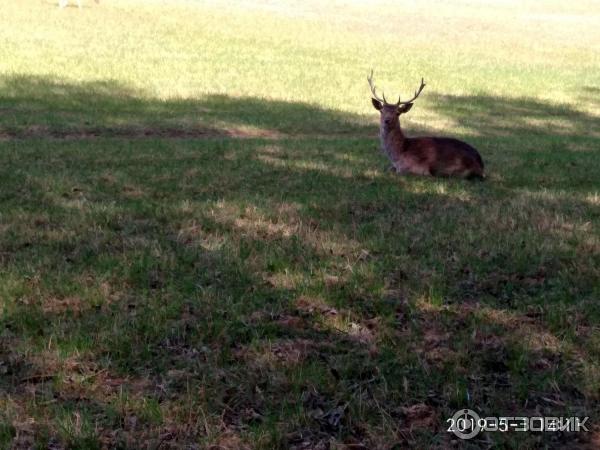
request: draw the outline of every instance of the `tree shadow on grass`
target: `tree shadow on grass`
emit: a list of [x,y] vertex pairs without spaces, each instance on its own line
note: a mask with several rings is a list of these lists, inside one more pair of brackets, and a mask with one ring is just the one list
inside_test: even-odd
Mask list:
[[598,106],[600,103],[600,87],[596,86],[582,86],[582,93],[578,97],[579,100],[593,104],[594,106]]
[[285,135],[353,134],[358,135],[370,133],[372,127],[353,115],[333,110],[326,110],[313,105],[257,98],[233,98],[221,95],[209,95],[196,99],[161,100],[149,98],[147,94],[122,85],[114,81],[100,81],[75,84],[49,80],[42,77],[18,76],[1,79],[0,84],[0,135],[19,138],[34,137],[80,138],[97,136],[110,137],[260,137],[274,137]]
[[437,95],[430,100],[431,108],[446,117],[450,117],[465,136],[481,149],[493,180],[500,181],[500,177],[510,189],[531,187],[570,191],[593,191],[596,180],[592,172],[598,169],[597,156],[600,146],[600,129],[598,117],[567,105],[553,104],[530,98],[502,98],[484,95],[466,96]]
[[476,135],[488,137],[523,137],[526,145],[528,136],[537,136],[557,138],[563,137],[572,138],[600,138],[600,128],[596,117],[565,104],[550,104],[536,99],[524,97],[510,98],[482,95],[463,96],[443,95],[434,95],[429,101],[435,109],[448,115],[460,125]]
[[[1,252],[4,303],[2,385],[17,403],[12,430],[28,434],[26,419],[41,412],[26,406],[32,398],[44,398],[46,418],[85,410],[108,446],[146,442],[173,446],[194,443],[239,448],[255,446],[257,436],[267,436],[262,447],[300,448],[334,442],[427,447],[450,444],[444,420],[466,405],[489,415],[541,411],[548,415],[594,412],[597,355],[594,351],[598,260],[594,208],[581,196],[598,180],[588,174],[586,184],[574,183],[560,160],[539,150],[537,158],[546,163],[533,178],[523,153],[514,145],[507,160],[504,146],[525,140],[531,146],[573,137],[554,133],[531,120],[531,136],[520,122],[494,125],[491,109],[540,118],[539,110],[556,111],[548,105],[484,98],[442,98],[435,107],[464,125],[498,174],[487,183],[395,177],[378,169],[376,128],[359,117],[300,104],[220,97],[181,101],[151,100],[111,82],[73,86],[20,77],[3,82],[0,127],[9,138],[3,142]],[[569,151],[568,157],[589,171],[593,149],[583,142],[588,152]],[[61,425],[53,418],[34,431],[39,439],[56,434]],[[227,139],[231,129],[252,130],[259,139]],[[546,193],[537,181],[545,173],[549,189],[569,191],[564,197]],[[591,118],[576,115],[570,127],[591,126]],[[109,139],[18,139],[14,138],[87,137],[95,135]],[[358,131],[374,135],[368,139],[345,139]],[[338,139],[319,139],[327,129]],[[215,139],[161,139],[207,136]],[[78,438],[76,426],[65,439]],[[189,127],[198,134],[176,134]],[[500,163],[520,161],[509,169]],[[505,446],[518,446],[508,436]]]

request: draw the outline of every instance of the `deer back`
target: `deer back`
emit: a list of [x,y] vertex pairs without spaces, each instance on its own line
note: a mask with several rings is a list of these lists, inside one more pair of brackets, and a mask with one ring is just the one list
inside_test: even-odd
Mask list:
[[401,170],[411,173],[427,174],[437,176],[483,177],[484,164],[478,151],[470,145],[462,141],[451,138],[429,137],[409,138],[405,139],[400,159]]

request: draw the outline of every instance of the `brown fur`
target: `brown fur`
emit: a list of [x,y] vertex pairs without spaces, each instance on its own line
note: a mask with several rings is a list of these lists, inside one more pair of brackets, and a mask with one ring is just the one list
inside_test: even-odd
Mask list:
[[380,111],[381,118],[380,125],[380,136],[382,150],[388,157],[397,173],[404,174],[408,173],[421,175],[438,176],[454,176],[472,179],[473,178],[484,179],[484,166],[481,156],[475,148],[466,143],[456,139],[448,138],[428,137],[406,138],[400,127],[399,116],[409,111],[414,103],[409,103],[400,105],[383,103],[373,97],[372,102],[375,108]]

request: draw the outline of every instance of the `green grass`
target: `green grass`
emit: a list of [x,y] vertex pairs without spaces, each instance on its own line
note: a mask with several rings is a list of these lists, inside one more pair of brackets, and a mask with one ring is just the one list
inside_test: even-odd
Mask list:
[[[0,448],[121,448],[338,449],[449,448],[574,448],[597,443],[600,393],[600,161],[600,43],[598,2],[377,2],[367,7],[360,2],[213,2],[104,1],[61,10],[49,1],[28,0],[3,4],[0,36]],[[408,135],[427,133],[460,137],[478,148],[486,162],[487,182],[393,176],[378,148],[377,114],[370,105],[366,76],[371,67],[388,96],[411,93],[422,75],[429,85],[402,123]],[[460,408],[472,408],[483,416],[590,416],[590,434],[489,433],[456,444],[445,420]]]

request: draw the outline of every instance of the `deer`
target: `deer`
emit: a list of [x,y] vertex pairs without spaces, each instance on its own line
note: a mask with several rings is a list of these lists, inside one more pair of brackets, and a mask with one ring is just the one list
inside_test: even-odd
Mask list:
[[413,103],[419,96],[426,85],[422,77],[420,86],[410,100],[402,101],[399,96],[397,103],[388,103],[383,92],[381,98],[377,95],[375,86],[373,82],[373,69],[367,79],[371,90],[373,107],[380,112],[380,133],[381,149],[391,162],[393,170],[399,174],[410,174],[445,177],[457,177],[484,180],[484,163],[478,151],[470,145],[457,139],[444,137],[416,137],[410,138],[405,136],[400,126],[399,116],[408,112],[413,107]]

